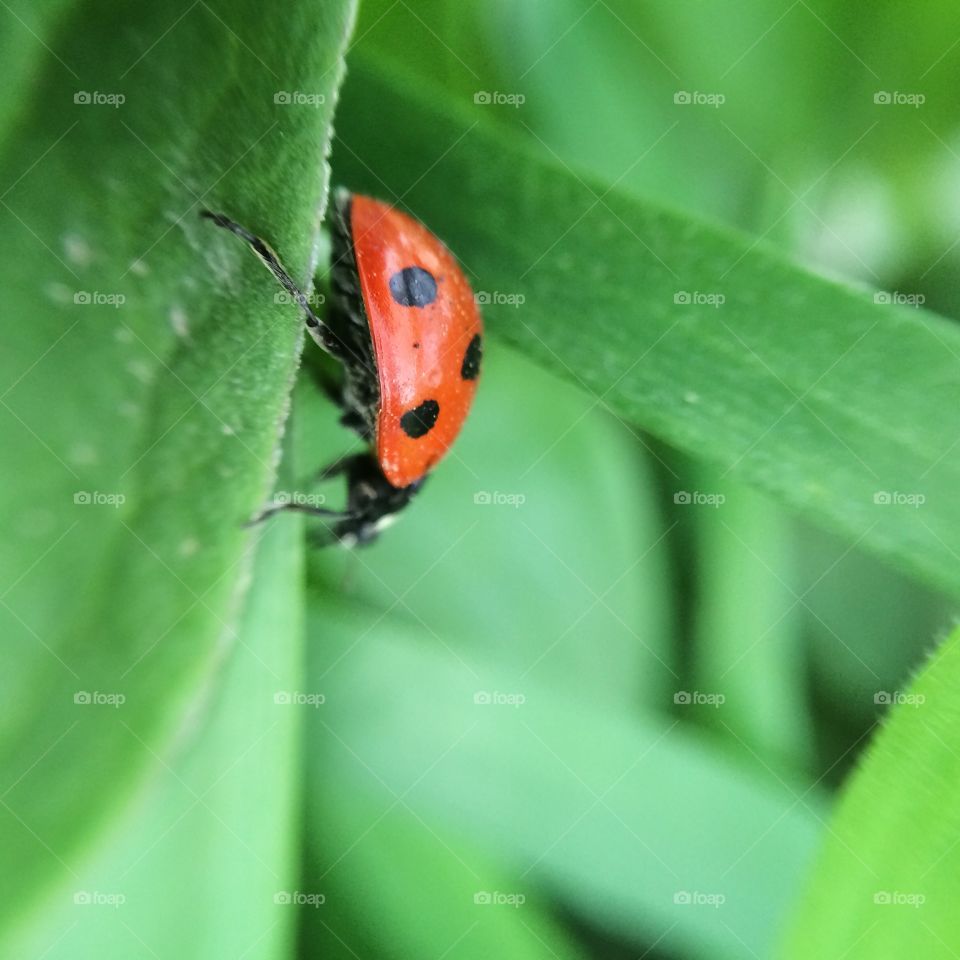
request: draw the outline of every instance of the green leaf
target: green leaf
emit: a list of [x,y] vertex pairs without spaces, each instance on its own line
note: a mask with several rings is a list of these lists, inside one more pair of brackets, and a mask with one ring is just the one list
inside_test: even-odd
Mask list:
[[837,723],[837,715],[852,719],[861,731],[873,725],[876,711],[875,692],[903,685],[923,660],[932,638],[944,634],[951,626],[957,612],[953,600],[896,574],[872,557],[851,549],[841,538],[811,530],[799,533],[797,544],[801,568],[800,581],[806,604],[804,632],[809,639],[811,680],[819,692],[828,735],[837,735],[836,754],[845,753],[850,744],[848,723]]
[[128,809],[113,821],[95,853],[74,864],[9,950],[11,956],[43,956],[48,960],[100,956],[114,952],[128,958],[185,957],[276,957],[291,955],[299,913],[282,898],[299,887],[301,768],[289,761],[299,750],[303,708],[287,701],[303,686],[302,660],[303,610],[301,528],[295,523],[272,526],[257,548],[253,588],[248,592],[235,650],[221,668],[221,675],[191,720],[200,729],[171,761],[163,762]]
[[310,859],[303,884],[306,893],[320,885],[325,899],[321,909],[303,911],[305,938],[317,955],[340,955],[346,950],[359,957],[420,958],[445,955],[456,960],[485,960],[492,956],[568,960],[579,955],[568,942],[567,931],[552,919],[545,891],[517,888],[510,871],[454,833],[437,829],[399,803],[384,812],[384,797],[308,792],[308,799]]
[[[337,718],[353,674],[341,674],[376,638],[365,628],[383,617],[380,633],[389,644],[424,643],[473,683],[506,691],[526,690],[533,681],[573,712],[634,712],[637,702],[667,708],[677,681],[670,671],[664,538],[647,471],[631,433],[579,392],[496,342],[487,350],[483,390],[455,450],[395,526],[369,552],[314,552],[310,558],[318,592],[311,654],[316,664],[311,689],[331,696],[314,719]],[[543,913],[550,892],[539,879],[517,876],[512,857],[471,826],[443,823],[432,811],[410,812],[386,790],[371,795],[345,781],[342,791],[321,786],[340,776],[326,749],[349,750],[353,729],[337,726],[309,733],[309,860],[301,888],[326,894],[324,909],[304,912],[307,939],[316,949],[393,956],[488,957],[495,944],[511,956],[567,956],[566,934]],[[293,421],[300,467],[305,472],[338,447],[327,404],[308,388],[296,392]],[[432,672],[396,674],[388,658],[380,668],[398,684],[410,684],[426,702],[434,699]],[[521,907],[474,904],[475,893],[520,893],[527,899]],[[341,623],[344,595],[368,612],[357,622]],[[507,421],[528,442],[505,447],[502,426]],[[584,502],[619,505],[616,511],[585,511]],[[400,732],[404,743],[413,743],[422,733]]]
[[[743,485],[727,484],[728,496],[713,506],[677,505],[696,525],[697,606],[694,681],[699,693],[724,696],[721,710],[693,706],[698,719],[730,736],[749,754],[757,754],[773,766],[790,766],[795,771],[808,768],[810,760],[810,732],[805,709],[804,656],[800,626],[804,609],[802,592],[792,585],[796,577],[789,548],[791,529],[781,507]],[[715,472],[701,468],[691,472],[698,491],[711,491],[720,486]]]
[[[941,318],[915,310],[873,303],[870,295],[820,279],[785,261],[766,246],[635,198],[612,184],[582,178],[537,143],[524,142],[489,118],[490,111],[420,80],[415,85],[372,40],[356,49],[334,153],[337,178],[352,187],[398,200],[421,216],[453,247],[483,292],[524,297],[523,309],[494,303],[484,312],[490,331],[603,400],[612,410],[673,444],[713,463],[723,480],[751,483],[936,586],[960,594],[954,543],[960,535],[960,466],[951,419],[942,413],[960,405],[960,332]],[[377,143],[392,143],[390,162],[371,166]],[[721,306],[692,302],[695,295],[725,298]],[[920,508],[899,501],[899,495],[925,499]]]
[[960,679],[960,633],[954,632],[907,690],[882,692],[897,702],[850,785],[832,821],[825,849],[793,926],[783,957],[794,960],[836,955],[855,960],[865,958],[915,956],[930,960],[954,958],[960,937],[960,916],[955,908],[960,891],[957,838],[960,833],[960,753],[956,748]]
[[[250,578],[252,532],[243,528],[271,488],[303,324],[295,309],[277,307],[275,282],[242,245],[198,217],[201,207],[220,208],[270,237],[299,277],[309,276],[310,250],[323,212],[328,176],[323,163],[354,5],[346,0],[318,5],[202,2],[177,9],[151,3],[126,11],[120,27],[114,7],[94,2],[62,3],[60,18],[37,19],[26,2],[16,2],[8,25],[33,54],[5,62],[4,90],[24,97],[0,145],[2,244],[0,275],[10,325],[0,361],[0,435],[8,465],[3,504],[9,519],[0,548],[0,626],[7,650],[0,710],[0,837],[4,867],[0,931],[60,876],[76,877],[78,862],[137,788],[196,733],[206,692],[239,642],[236,623]],[[280,92],[302,92],[321,104],[274,102]],[[18,83],[28,58],[34,65],[31,83]]]
[[[395,617],[372,608],[357,612],[329,595],[309,609],[310,690],[325,694],[325,704],[310,716],[308,786],[318,821],[347,798],[373,810],[367,821],[416,818],[426,844],[452,832],[510,868],[512,893],[551,888],[567,908],[587,917],[594,926],[637,944],[654,944],[671,954],[723,957],[767,954],[818,838],[819,795],[790,787],[768,770],[757,771],[722,759],[671,720],[651,714],[640,718],[594,704],[577,704],[562,690],[527,678],[521,686],[503,686],[499,663],[453,656],[452,638],[438,635],[428,640]],[[338,870],[367,839],[357,823],[317,858],[313,883]],[[410,877],[419,875],[419,861],[407,863]],[[431,904],[425,902],[423,915],[428,926]]]
[[[653,499],[649,475],[630,432],[577,391],[496,342],[486,351],[483,387],[455,449],[375,549],[358,553],[316,552],[310,565],[334,600],[345,589],[372,609],[393,611],[430,637],[456,637],[450,654],[470,662],[474,657],[497,662],[501,685],[540,681],[591,707],[596,701],[632,710],[638,701],[669,710],[678,679],[671,646],[664,530]],[[302,434],[297,457],[305,472],[336,448],[317,427],[331,422],[328,405],[309,389],[297,392],[294,419]],[[524,443],[505,445],[503,424],[509,423]],[[615,505],[615,509],[590,509],[589,504]]]

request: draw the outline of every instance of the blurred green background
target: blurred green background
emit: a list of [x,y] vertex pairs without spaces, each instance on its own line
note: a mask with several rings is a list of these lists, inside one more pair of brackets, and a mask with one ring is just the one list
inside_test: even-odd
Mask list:
[[[960,531],[916,511],[876,542],[827,502],[839,454],[871,490],[893,490],[878,456],[846,442],[844,417],[867,423],[876,403],[906,411],[875,431],[928,457],[906,492],[955,491],[936,471],[957,470],[956,390],[960,347],[948,318],[957,318],[960,265],[960,15],[953,4],[853,6],[836,2],[638,3],[615,0],[362,2],[164,3],[136,13],[117,3],[65,1],[0,9],[4,313],[10,348],[2,365],[6,545],[0,550],[0,615],[7,648],[0,756],[5,878],[0,940],[8,957],[719,958],[957,956],[949,914],[959,780],[951,765],[933,785],[907,771],[915,734],[878,761],[890,791],[864,787],[841,822],[834,809],[883,719],[956,618],[960,576],[949,572]],[[311,472],[354,443],[297,362],[301,323],[248,252],[199,223],[200,206],[218,206],[270,238],[296,273],[325,289],[329,243],[320,214],[329,182],[374,194],[421,215],[463,259],[491,328],[479,398],[456,448],[398,524],[368,551],[310,550],[310,523],[288,515],[250,531],[241,526],[271,491],[303,488]],[[720,421],[754,408],[763,427],[738,446],[709,445],[709,420],[686,430],[641,411],[672,404],[650,393],[629,417],[611,392],[625,376],[645,383],[642,335],[653,281],[644,255],[670,257],[634,216],[648,207],[691,227],[674,234],[695,265],[700,224],[731,250],[726,267],[666,279],[664,288],[722,295],[759,319],[770,353],[717,307],[703,340],[729,335],[732,373],[698,359],[696,335],[684,350],[730,406],[711,411]],[[789,369],[793,336],[811,388],[843,357],[823,331],[842,331],[857,297],[881,329],[838,375],[856,400],[821,398],[822,448],[784,419],[794,404],[762,406],[739,371]],[[769,255],[835,281],[837,310],[805,334],[808,288],[762,274]],[[901,815],[923,832],[933,851],[905,886],[870,857],[897,837]],[[957,694],[907,719],[955,764]],[[737,466],[769,434],[811,454],[800,467],[773,453],[743,477]],[[907,363],[895,381],[900,328],[944,356],[942,369]],[[539,207],[568,226],[539,247],[526,241]],[[581,207],[551,206],[550,178],[594,193]],[[280,109],[269,94],[280,89],[323,94],[320,108]],[[885,826],[876,850],[846,833],[851,821]],[[943,550],[945,574],[922,565],[923,537]],[[75,101],[77,90],[125,96],[120,106]],[[852,857],[846,868],[816,857],[831,840]],[[855,860],[869,867],[864,894],[850,893]],[[701,388],[694,374],[677,392],[693,405]],[[578,363],[588,339],[608,354]],[[776,293],[794,312],[763,314]],[[911,807],[919,793],[933,798],[923,819]],[[592,229],[594,207],[611,233]]]

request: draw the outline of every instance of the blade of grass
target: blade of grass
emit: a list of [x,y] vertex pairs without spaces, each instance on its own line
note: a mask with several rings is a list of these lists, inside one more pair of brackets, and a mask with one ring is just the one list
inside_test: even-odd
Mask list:
[[807,960],[830,955],[855,960],[865,958],[915,956],[930,960],[954,958],[960,937],[960,915],[955,908],[960,891],[960,749],[956,746],[960,697],[960,633],[955,631],[913,683],[906,690],[890,693],[901,702],[893,707],[878,737],[870,747],[834,817],[825,848],[799,910],[782,956],[787,960]]
[[692,472],[698,495],[723,498],[712,505],[691,503],[681,505],[696,525],[697,561],[697,630],[693,674],[698,693],[725,697],[721,709],[702,709],[692,702],[694,716],[772,766],[797,771],[808,769],[811,757],[801,625],[805,608],[801,590],[797,586],[790,541],[791,527],[781,507],[757,492],[738,484],[720,483],[713,471],[701,468]]
[[582,955],[571,946],[566,930],[552,918],[546,894],[525,882],[519,885],[515,874],[452,831],[441,831],[399,804],[385,810],[383,798],[341,794],[336,797],[309,789],[310,857],[302,886],[305,892],[319,887],[326,899],[321,910],[303,910],[304,936],[314,952],[335,956],[347,949],[352,955],[417,960],[424,957],[454,956],[460,960],[485,960],[493,956],[507,956],[521,960],[569,960]]
[[[514,872],[517,888],[550,886],[565,906],[619,937],[673,954],[736,958],[768,954],[817,839],[821,800],[816,792],[796,790],[769,771],[725,761],[668,718],[575,703],[561,690],[526,679],[522,687],[501,687],[499,665],[455,656],[454,637],[425,637],[395,616],[372,609],[352,610],[340,599],[326,595],[310,602],[308,615],[309,687],[327,698],[309,717],[309,786],[316,817],[348,796],[381,813],[412,812],[427,836],[452,831]],[[355,850],[347,842],[330,847],[324,870],[339,869]],[[496,700],[495,692],[523,694],[523,700]]]
[[[960,595],[960,566],[954,544],[960,541],[960,456],[950,412],[960,406],[960,332],[942,318],[917,310],[874,303],[869,295],[810,275],[762,244],[635,198],[611,183],[582,178],[537,143],[523,142],[477,107],[421,80],[415,84],[372,40],[357,48],[334,153],[337,177],[352,187],[399,200],[434,227],[462,259],[482,290],[525,297],[522,310],[495,302],[484,311],[490,331],[584,388],[622,415],[671,443],[712,462],[722,477],[758,486],[810,517],[938,587]],[[637,145],[637,164],[671,131],[668,125]],[[375,164],[377,143],[391,142],[390,163]]]
[[303,709],[284,702],[284,695],[302,688],[302,544],[300,524],[294,522],[269,528],[257,550],[253,587],[248,594],[234,652],[196,713],[197,738],[182,743],[181,753],[164,762],[126,810],[114,820],[94,853],[73,863],[78,875],[65,874],[9,948],[9,955],[49,960],[116,955],[131,957],[275,958],[293,955],[299,911],[283,902],[282,895],[298,888],[301,853],[301,771],[297,763]]
[[[0,544],[0,626],[7,648],[0,712],[0,858],[3,862],[0,932],[61,877],[78,879],[81,858],[148,775],[170,759],[178,739],[195,736],[197,701],[237,642],[237,619],[250,578],[252,534],[242,526],[262,503],[272,483],[303,324],[295,309],[278,307],[272,278],[197,214],[202,206],[221,207],[270,236],[303,277],[325,202],[330,124],[353,14],[353,3],[257,5],[207,0],[178,7],[150,3],[125,11],[121,29],[112,3],[75,1],[42,36],[24,31],[39,69],[31,84],[3,83],[3,97],[18,97],[17,118],[0,146],[0,282],[11,323],[0,360],[0,435],[7,464],[2,506],[10,521]],[[14,2],[0,16],[32,22],[26,2]],[[307,91],[318,105],[277,100],[278,92]]]

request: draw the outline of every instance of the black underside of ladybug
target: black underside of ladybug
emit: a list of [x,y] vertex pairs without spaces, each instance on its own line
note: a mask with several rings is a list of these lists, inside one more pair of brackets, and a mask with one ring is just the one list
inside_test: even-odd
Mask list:
[[[370,328],[362,298],[350,227],[350,193],[342,189],[336,191],[333,198],[331,287],[334,295],[325,318],[321,319],[312,312],[306,299],[268,244],[222,214],[201,211],[201,215],[236,234],[246,241],[306,313],[308,330],[315,341],[342,366],[342,379],[334,386],[324,383],[324,389],[342,409],[341,423],[355,432],[371,446],[375,445],[376,423],[380,405],[379,381]],[[260,520],[282,510],[296,510],[325,518],[326,534],[314,538],[320,543],[366,544],[374,540],[388,519],[406,506],[422,486],[424,479],[401,489],[393,487],[384,475],[374,453],[371,449],[339,459],[320,473],[324,479],[344,474],[347,490],[347,501],[343,512],[291,503],[269,508],[260,515]]]
[[326,322],[342,349],[337,358],[342,364],[343,378],[338,401],[343,411],[341,422],[372,444],[375,439],[376,420],[380,404],[379,379],[368,318],[363,303],[350,228],[350,193],[344,190],[338,190],[334,194],[332,208],[332,249],[331,284],[334,296]]
[[[342,365],[342,382],[335,400],[342,409],[341,422],[371,445],[375,444],[376,422],[380,406],[379,378],[369,322],[363,302],[350,225],[351,196],[348,191],[339,189],[334,192],[331,215],[332,229],[331,286],[334,296],[325,321],[342,349],[336,357]],[[347,482],[347,502],[344,517],[331,525],[333,536],[342,541],[352,540],[359,544],[367,543],[375,539],[385,520],[405,507],[422,485],[422,480],[405,488],[395,488],[387,481],[373,452],[368,451],[342,460]]]

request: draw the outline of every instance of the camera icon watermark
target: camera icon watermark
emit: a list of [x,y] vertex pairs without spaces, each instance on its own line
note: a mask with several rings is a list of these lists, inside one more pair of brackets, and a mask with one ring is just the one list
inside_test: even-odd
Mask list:
[[72,898],[75,905],[82,906],[108,906],[116,908],[126,903],[126,894],[116,892],[84,891],[75,891]]
[[909,93],[898,91],[876,91],[873,96],[873,101],[875,105],[880,105],[909,106],[914,108],[918,108],[926,102],[926,98],[925,94],[919,93]]
[[718,108],[726,102],[726,96],[722,93],[715,92],[711,93],[698,91],[689,91],[683,90],[674,92],[673,101],[675,105],[710,106],[708,107]]
[[926,302],[926,298],[924,294],[920,293],[914,293],[910,294],[897,291],[875,291],[873,297],[874,303],[878,305],[889,305],[904,306],[916,308],[922,307]]
[[75,305],[110,306],[118,308],[124,305],[126,301],[125,295],[120,293],[106,293],[98,291],[76,291],[73,296],[73,301]]
[[491,691],[484,690],[480,691],[476,691],[473,696],[473,701],[475,705],[511,706],[517,708],[525,704],[527,701],[525,694],[517,692],[509,693],[496,690]]
[[[284,289],[275,293],[273,297],[274,304],[279,305],[287,305],[302,306],[300,299]],[[324,305],[326,301],[325,294],[318,292],[313,292],[303,295],[303,300],[309,307],[319,307]]]
[[498,91],[476,91],[473,96],[473,101],[475,105],[504,105],[518,108],[526,102],[526,98],[524,94],[520,93],[505,93]]
[[310,93],[299,91],[276,91],[273,96],[273,101],[275,105],[294,106],[303,106],[318,107],[324,104],[327,99],[323,93]]
[[75,705],[89,706],[109,706],[114,708],[118,708],[126,702],[126,695],[122,693],[116,692],[111,693],[98,691],[76,691],[73,696],[73,701]]
[[676,291],[673,296],[673,301],[675,305],[709,306],[715,308],[719,308],[727,301],[724,293],[714,292],[690,291]]
[[74,505],[83,506],[110,506],[116,508],[121,507],[126,501],[126,496],[122,493],[109,493],[98,491],[75,491],[73,495],[73,501]]
[[915,492],[911,493],[896,491],[876,491],[873,495],[873,504],[880,506],[904,506],[911,507],[915,509],[925,504],[926,500],[925,494]]
[[717,909],[723,905],[726,901],[726,896],[722,893],[709,893],[698,891],[689,891],[684,890],[673,893],[673,902],[675,905],[688,906],[708,906]]
[[316,708],[326,703],[326,698],[325,694],[317,692],[289,691],[275,691],[273,698],[274,704],[279,705],[310,706]]
[[308,893],[295,890],[296,891],[277,891],[273,896],[273,904],[280,905],[306,906],[317,908],[326,902],[326,896],[322,893]]
[[526,495],[521,493],[509,493],[498,491],[476,491],[473,496],[473,501],[475,505],[482,506],[508,506],[516,509],[522,506],[526,503]]
[[681,705],[685,706],[694,705],[712,706],[716,709],[723,705],[726,701],[725,695],[717,692],[711,693],[696,691],[676,691],[673,696],[673,701],[675,705]]
[[520,293],[509,293],[498,291],[478,291],[475,295],[475,301],[479,306],[494,305],[498,305],[518,307],[525,303],[525,295]]
[[903,705],[915,707],[921,706],[926,703],[926,698],[925,694],[906,693],[899,691],[875,691],[873,698],[874,704],[878,706],[888,706]]
[[473,896],[473,901],[475,905],[486,906],[510,906],[517,908],[523,905],[526,901],[526,896],[522,893],[515,893],[496,891],[476,891]]
[[707,506],[717,508],[723,505],[726,501],[725,495],[721,493],[709,493],[697,491],[675,491],[673,497],[674,504],[679,505]]
[[75,105],[109,106],[115,108],[117,108],[126,102],[126,98],[124,94],[120,93],[108,93],[97,91],[76,91],[73,96],[73,101]]
[[322,507],[326,502],[327,497],[323,494],[309,494],[297,491],[275,491],[271,506],[276,507]]
[[919,893],[913,893],[898,891],[876,891],[873,895],[873,902],[875,905],[892,906],[907,906],[915,908],[919,908],[925,904],[926,898],[925,894]]

